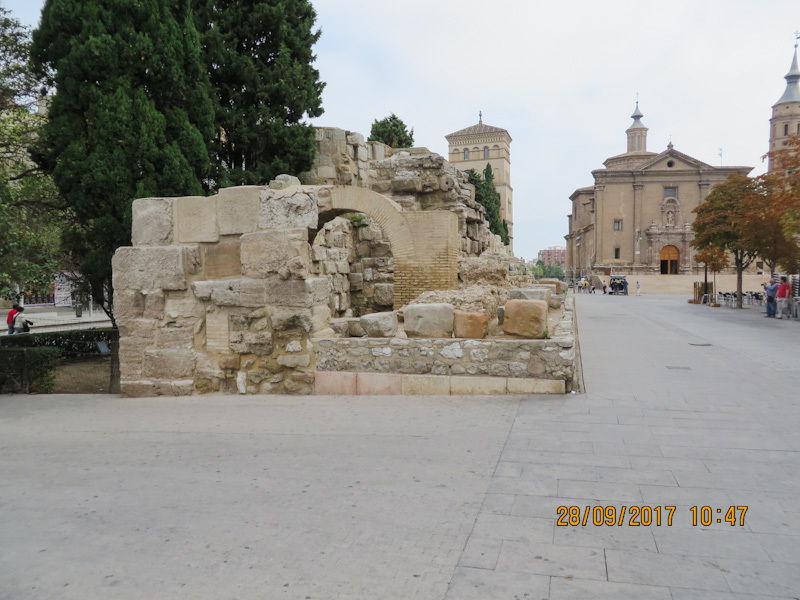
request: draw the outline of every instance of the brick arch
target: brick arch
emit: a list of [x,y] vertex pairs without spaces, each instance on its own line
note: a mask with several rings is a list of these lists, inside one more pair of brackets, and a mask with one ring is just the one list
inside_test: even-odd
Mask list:
[[320,208],[320,221],[325,221],[329,216],[346,212],[359,212],[370,216],[381,228],[391,244],[395,267],[395,281],[394,308],[400,308],[425,290],[449,289],[457,286],[458,259],[460,255],[460,238],[458,234],[458,216],[448,211],[403,211],[401,206],[388,198],[368,189],[349,186],[336,186],[331,189],[330,203],[322,202]]

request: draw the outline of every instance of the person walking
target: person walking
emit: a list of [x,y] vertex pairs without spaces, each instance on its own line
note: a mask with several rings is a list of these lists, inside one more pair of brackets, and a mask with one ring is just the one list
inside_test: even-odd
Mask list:
[[786,318],[789,319],[791,315],[790,312],[790,304],[792,296],[792,292],[786,276],[782,276],[781,281],[776,294],[778,319],[783,319],[784,312],[786,314]]
[[641,291],[640,293],[641,286],[639,281],[637,281],[636,284],[636,296],[641,296]]
[[604,280],[602,283],[603,290],[603,294],[606,295],[607,291],[607,284]]
[[29,326],[33,324],[33,322],[27,319],[24,314],[24,307],[20,306],[17,313],[14,318],[14,333],[19,334],[27,332],[29,330]]
[[7,317],[7,321],[8,333],[10,335],[14,333],[14,318],[17,313],[19,308],[17,303],[13,303],[12,308],[9,312]]
[[777,306],[776,300],[776,296],[779,286],[778,282],[772,281],[769,285],[766,283],[762,284],[765,291],[766,299],[766,318],[775,318]]

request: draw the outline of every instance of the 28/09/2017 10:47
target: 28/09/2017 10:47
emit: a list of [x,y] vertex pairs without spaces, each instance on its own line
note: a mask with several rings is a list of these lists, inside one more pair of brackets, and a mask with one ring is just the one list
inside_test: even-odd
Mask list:
[[[557,526],[619,526],[626,525],[631,526],[672,525],[676,506],[672,505],[658,506],[631,506],[623,505],[619,507],[613,506],[562,506],[557,507]],[[724,508],[713,508],[709,506],[694,506],[689,508],[692,515],[692,526],[710,526],[715,522],[719,524],[724,522],[734,526],[743,526],[745,514],[749,506],[731,506]]]

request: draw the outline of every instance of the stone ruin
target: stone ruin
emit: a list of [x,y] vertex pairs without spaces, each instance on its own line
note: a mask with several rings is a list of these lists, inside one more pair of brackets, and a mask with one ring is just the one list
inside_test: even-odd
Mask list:
[[[342,130],[327,128],[317,130],[319,150],[314,168],[300,179],[283,175],[267,185],[225,188],[217,196],[137,199],[133,206],[133,246],[118,249],[113,261],[116,318],[120,331],[121,391],[128,396],[179,395],[210,392],[311,394],[335,392],[337,384],[354,393],[377,393],[375,374],[386,375],[384,393],[420,393],[446,389],[459,394],[458,376],[470,377],[474,390],[496,389],[501,378],[504,392],[565,391],[573,375],[570,311],[552,333],[546,331],[548,307],[561,299],[556,287],[538,291],[510,289],[530,287],[529,273],[489,231],[467,178],[441,157],[422,148],[397,151]],[[466,348],[454,335],[483,345]],[[489,335],[506,336],[507,340],[482,340]]]

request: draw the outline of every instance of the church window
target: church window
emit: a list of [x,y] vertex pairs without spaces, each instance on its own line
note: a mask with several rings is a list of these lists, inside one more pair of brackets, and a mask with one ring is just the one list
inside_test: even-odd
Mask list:
[[614,250],[614,258],[616,259],[620,259],[621,255],[621,250],[619,247],[615,247]]
[[465,149],[464,152],[464,160],[469,160],[469,149]]
[[616,219],[613,221],[613,225],[614,231],[622,231],[622,227],[623,221],[620,219]]
[[677,188],[671,187],[665,187],[664,190],[664,198],[676,198],[677,196]]
[[641,136],[637,136],[637,150],[641,151]]
[[784,127],[784,135],[788,135],[788,124],[785,124]]
[[488,147],[484,147],[483,151],[484,157],[483,155],[484,159],[488,159],[489,157],[489,149]]
[[670,168],[674,167],[675,163],[673,160],[669,160],[667,163],[667,166]]

